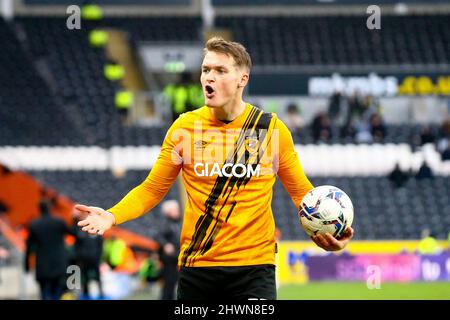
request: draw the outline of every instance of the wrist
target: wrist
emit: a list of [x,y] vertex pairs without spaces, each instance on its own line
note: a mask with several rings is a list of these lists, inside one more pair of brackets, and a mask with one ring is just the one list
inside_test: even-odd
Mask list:
[[112,226],[115,226],[116,224],[116,220],[114,214],[108,211],[106,211],[109,216],[110,216],[112,224]]

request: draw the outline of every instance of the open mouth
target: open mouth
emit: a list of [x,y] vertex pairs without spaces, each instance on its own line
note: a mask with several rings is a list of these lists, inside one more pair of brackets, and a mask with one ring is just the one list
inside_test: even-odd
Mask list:
[[207,98],[211,98],[213,97],[215,93],[214,88],[213,89],[210,85],[206,85],[205,88],[205,93]]

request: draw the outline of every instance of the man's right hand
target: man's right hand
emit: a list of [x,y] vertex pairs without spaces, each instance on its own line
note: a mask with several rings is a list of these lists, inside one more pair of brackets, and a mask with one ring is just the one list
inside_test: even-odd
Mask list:
[[85,216],[82,220],[78,222],[78,226],[83,228],[82,230],[91,234],[97,234],[102,235],[115,224],[115,218],[113,214],[101,208],[82,205],[75,205],[75,209],[79,211],[80,216]]

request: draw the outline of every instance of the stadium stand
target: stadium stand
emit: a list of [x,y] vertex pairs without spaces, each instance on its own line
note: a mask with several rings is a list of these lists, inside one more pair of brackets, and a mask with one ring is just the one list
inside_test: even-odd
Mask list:
[[37,75],[34,63],[35,56],[27,53],[21,45],[10,26],[2,19],[0,19],[0,39],[2,46],[0,53],[0,92],[2,108],[0,108],[0,115],[2,122],[0,129],[0,145],[33,145],[37,144],[68,145],[73,144],[80,134],[62,107],[60,97],[53,95],[42,79]]
[[[130,18],[106,18],[99,22],[87,22],[87,27],[73,32],[65,28],[65,17],[20,17],[10,24],[0,19],[0,38],[6,49],[0,52],[0,87],[3,105],[0,114],[7,125],[1,126],[0,145],[27,146],[78,146],[95,145],[100,147],[161,145],[167,126],[145,128],[122,126],[118,113],[112,106],[114,94],[121,86],[104,78],[103,67],[108,60],[104,50],[88,46],[88,31],[95,27],[118,28],[127,31],[132,42],[149,41],[181,42],[200,41],[200,17]],[[442,15],[384,16],[383,30],[368,34],[366,29],[359,27],[366,17],[358,16],[269,17],[218,17],[217,26],[231,29],[236,40],[246,44],[256,65],[359,65],[440,64],[450,61],[450,29],[448,16]],[[439,208],[449,208],[448,179],[442,176],[424,183],[426,187],[420,188],[412,179],[404,190],[392,190],[386,178],[379,177],[359,177],[313,178],[314,185],[331,184],[341,186],[354,200],[357,217],[355,227],[360,231],[355,237],[362,239],[416,238],[420,235],[419,225],[427,220],[441,237],[445,237],[445,229],[450,223]],[[107,207],[144,178],[149,171],[129,171],[124,179],[115,179],[109,171],[32,171],[33,175],[47,184],[72,197],[75,201]],[[289,214],[296,211],[286,193],[277,182],[274,197],[275,216],[286,240],[305,236],[299,233],[295,215]],[[391,125],[387,126],[387,136],[381,143],[410,143],[420,130],[419,124]],[[157,213],[142,218],[144,222],[133,221],[126,225],[149,237],[157,226]],[[292,133],[296,144],[310,144],[314,142],[311,129],[307,128]],[[351,143],[355,142],[336,133],[326,144]],[[46,110],[30,111],[29,105],[37,108],[44,105]],[[174,187],[168,196],[177,197],[177,191]],[[417,201],[405,201],[411,198],[408,194],[415,194]],[[424,218],[425,211],[432,215],[433,219]],[[438,131],[437,125],[432,126],[432,131]],[[298,33],[286,32],[294,28]]]
[[[414,144],[418,136],[419,136],[422,125],[418,124],[386,124],[386,136],[383,140],[377,142],[382,144],[393,143],[398,144],[403,143]],[[307,125],[307,127],[292,131],[292,135],[295,143],[302,144],[309,144],[314,143],[314,139],[311,127]],[[355,138],[348,136],[343,136],[340,131],[339,127],[333,125],[332,130],[333,133],[329,140],[321,142],[328,144],[348,144],[359,143]],[[432,133],[433,132],[437,134],[440,125],[435,124],[428,125]],[[369,142],[360,142],[366,144]]]
[[[0,56],[10,64],[2,64],[2,68],[12,67],[2,73],[4,83],[18,76],[16,66],[31,76],[20,76],[23,87],[6,85],[1,87],[3,97],[8,100],[2,111],[9,120],[7,126],[2,128],[1,143],[7,145],[97,145],[106,147],[116,145],[160,145],[167,126],[144,128],[122,125],[118,114],[112,106],[115,93],[120,88],[119,84],[105,79],[103,75],[103,67],[107,60],[104,50],[90,47],[88,41],[88,31],[98,22],[89,22],[86,28],[73,32],[63,27],[65,18],[20,17],[9,26],[2,19],[2,41],[12,50],[3,50]],[[442,63],[449,60],[448,21],[445,16],[409,16],[405,17],[386,17],[386,23],[390,25],[382,34],[372,33],[369,38],[363,34],[350,37],[344,33],[333,35],[332,24],[337,23],[352,34],[363,28],[354,28],[362,17],[324,17],[280,18],[254,17],[238,18],[222,17],[218,18],[218,25],[231,28],[237,40],[247,43],[256,65],[273,64],[355,64]],[[172,17],[167,18],[110,18],[102,20],[101,25],[126,30],[134,42],[145,41],[199,41],[200,18]],[[388,125],[385,142],[401,143],[410,142],[415,133],[419,130],[417,125]],[[295,143],[307,144],[313,141],[310,127],[293,133]],[[50,104],[44,113],[17,112],[19,108],[37,104]],[[295,39],[288,39],[294,35],[284,30],[298,24],[306,26]],[[335,133],[327,143],[347,143],[355,141]],[[406,48],[412,56],[401,56],[401,49],[408,43],[422,43],[419,48]],[[34,132],[41,131],[40,135],[26,134],[18,136],[12,133],[19,128]],[[315,43],[316,26],[327,37]],[[352,38],[361,37],[361,41],[353,41],[349,45],[335,37]],[[407,42],[395,38],[403,34],[418,38]],[[47,71],[47,76],[37,77],[35,70],[38,66]],[[377,40],[383,45],[375,47],[381,52],[366,52]],[[36,92],[28,97],[28,87],[34,87]],[[268,46],[277,47],[283,50],[268,50]],[[346,51],[334,47],[340,43]],[[391,51],[398,53],[399,57],[390,56]],[[270,35],[260,30],[270,30]],[[327,59],[329,55],[337,60]],[[17,53],[9,58],[11,52]],[[272,52],[279,56],[273,58]],[[364,60],[374,56],[371,61]],[[56,108],[65,112],[56,112]],[[321,47],[315,49],[319,42]],[[269,24],[274,27],[266,28]],[[397,34],[394,30],[402,31]]]
[[[29,40],[31,51],[45,62],[54,78],[54,91],[60,93],[64,99],[72,122],[78,124],[85,133],[76,141],[76,145],[93,145],[108,146],[116,144],[132,144],[132,140],[136,143],[157,143],[163,141],[159,139],[151,140],[155,136],[153,130],[147,130],[143,135],[138,128],[126,128],[122,126],[119,116],[113,106],[115,91],[121,87],[116,83],[106,80],[103,75],[103,67],[107,60],[103,50],[91,48],[88,42],[87,29],[79,32],[71,32],[65,28],[61,28],[62,19],[58,18],[51,19],[23,18],[21,22]],[[41,30],[42,33],[35,33],[36,29]],[[45,43],[44,47],[40,43]]]
[[[83,127],[84,135],[80,135],[78,141],[67,144],[108,146],[115,145],[157,145],[162,143],[163,135],[167,126],[152,128],[126,127],[121,124],[119,116],[113,106],[115,92],[121,87],[116,83],[106,80],[103,75],[103,66],[109,61],[103,50],[90,47],[88,41],[88,31],[99,24],[92,22],[84,29],[73,32],[61,26],[65,26],[65,18],[52,18],[22,17],[17,20],[17,25],[23,28],[31,55],[39,57],[48,68],[54,79],[53,83],[53,91],[57,93],[67,106],[66,111],[73,123]],[[133,41],[183,41],[198,40],[199,18],[193,18],[119,18],[115,19],[111,18],[102,21],[101,27],[118,28],[127,31]]]
[[447,15],[392,16],[384,15],[383,20],[383,29],[375,31],[360,27],[366,23],[367,16],[262,17],[218,17],[217,25],[224,28],[230,28],[238,41],[246,43],[256,65],[363,65],[436,64],[447,63],[450,59],[450,44],[448,40],[450,36],[450,23]]
[[[355,218],[353,223],[356,231],[355,239],[363,240],[376,239],[419,239],[423,228],[428,228],[433,231],[437,238],[446,239],[450,223],[450,216],[446,213],[450,212],[450,178],[442,176],[438,176],[433,179],[418,181],[411,177],[405,187],[400,189],[395,189],[386,177],[370,176],[368,177],[311,177],[311,182],[315,185],[333,185],[338,186],[348,194],[352,200],[355,211]],[[296,216],[292,213],[296,211],[295,207],[281,183],[277,182],[274,188],[273,209],[276,222],[282,232],[284,240],[307,239],[307,235],[299,232],[299,223]]]
[[[107,208],[111,207],[123,197],[133,188],[143,181],[148,174],[148,171],[140,170],[129,171],[122,177],[116,177],[109,171],[102,170],[88,171],[74,171],[31,171],[27,173],[33,175],[41,183],[60,192],[78,203],[88,203],[92,205]],[[150,214],[145,215],[135,220],[130,221],[121,225],[122,228],[150,238],[154,237],[163,219],[159,204]],[[179,199],[179,189],[175,186],[170,190],[166,196],[167,199]]]

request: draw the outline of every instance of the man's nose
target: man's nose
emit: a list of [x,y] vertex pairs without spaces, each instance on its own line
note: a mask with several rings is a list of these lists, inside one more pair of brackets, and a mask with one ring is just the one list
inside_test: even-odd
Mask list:
[[210,83],[215,81],[215,78],[212,72],[210,72],[206,75],[206,79],[205,77],[207,83]]

